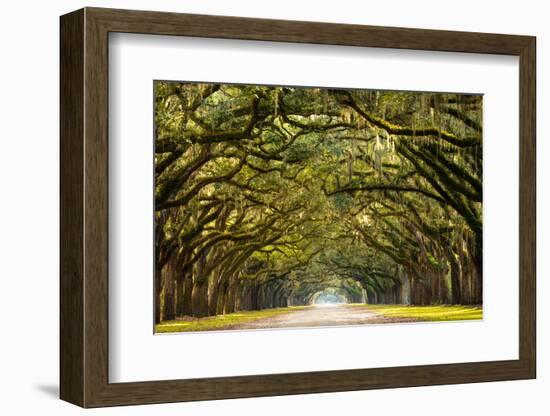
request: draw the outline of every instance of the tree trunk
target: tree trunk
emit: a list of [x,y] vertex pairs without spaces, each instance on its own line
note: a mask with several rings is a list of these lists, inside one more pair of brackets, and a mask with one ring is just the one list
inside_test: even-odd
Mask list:
[[233,313],[235,310],[235,294],[236,288],[234,283],[230,283],[228,287],[224,301],[223,309],[223,313],[226,314]]
[[216,315],[220,315],[224,314],[225,305],[227,294],[228,283],[225,280],[220,286],[218,294],[216,301]]
[[209,309],[208,308],[208,285],[209,281],[208,276],[205,276],[205,266],[208,253],[206,251],[195,264],[192,297],[192,316],[197,317],[203,317],[208,316]]
[[182,309],[182,315],[187,316],[192,316],[193,311],[192,310],[192,301],[193,281],[192,276],[189,272],[185,277],[184,280],[183,299],[182,304],[183,302]]
[[462,295],[460,277],[461,272],[459,263],[457,262],[453,252],[450,249],[447,254],[448,259],[450,267],[451,287],[451,304],[462,304]]
[[218,282],[218,277],[214,277],[212,285],[209,289],[208,298],[208,316],[215,316],[217,313],[218,298],[220,295],[220,285]]
[[163,320],[175,320],[175,296],[174,259],[170,258],[165,267],[163,275],[164,279],[164,292],[163,315]]
[[197,317],[203,317],[208,316],[208,285],[206,281],[201,281],[193,286],[192,295],[192,316]]
[[184,284],[185,276],[179,271],[175,283],[176,283],[175,294],[175,313],[177,317],[183,316],[184,288]]
[[162,267],[156,261],[155,266],[155,300],[155,324],[159,324],[161,321],[161,303],[162,281]]
[[401,289],[400,300],[401,298],[401,303],[409,305],[411,304],[411,280],[407,275],[403,273],[400,278],[401,282],[400,291]]
[[238,282],[235,286],[234,291],[234,310],[235,312],[243,310],[242,304],[244,303],[242,302],[243,296],[243,286],[242,282]]
[[251,310],[257,310],[259,309],[258,304],[258,288],[256,282],[254,282],[251,286]]
[[473,304],[481,304],[483,298],[482,293],[483,295],[483,242],[482,233],[478,233],[475,237],[475,247],[474,252],[475,260],[475,286]]

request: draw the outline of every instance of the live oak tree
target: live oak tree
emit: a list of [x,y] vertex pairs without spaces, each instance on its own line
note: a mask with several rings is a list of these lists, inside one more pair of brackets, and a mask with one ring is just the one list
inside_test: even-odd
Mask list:
[[237,311],[308,304],[322,294],[351,302],[427,304],[480,304],[482,300],[482,96],[473,95],[163,82],[155,82],[155,321],[170,320],[180,316],[209,316]]

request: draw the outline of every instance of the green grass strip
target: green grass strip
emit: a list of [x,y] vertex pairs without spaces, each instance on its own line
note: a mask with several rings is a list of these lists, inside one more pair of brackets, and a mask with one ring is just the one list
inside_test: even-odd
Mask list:
[[425,321],[443,321],[466,320],[479,320],[483,318],[483,312],[482,307],[459,305],[446,305],[424,306],[392,305],[353,304],[350,306],[361,306],[366,307],[373,312],[391,317],[408,318],[413,318]]

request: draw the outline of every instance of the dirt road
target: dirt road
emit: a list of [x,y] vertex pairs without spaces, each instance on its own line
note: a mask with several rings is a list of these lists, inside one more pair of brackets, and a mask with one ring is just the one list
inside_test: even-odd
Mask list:
[[371,311],[367,307],[343,305],[326,305],[312,306],[305,309],[291,310],[287,313],[268,318],[259,319],[254,321],[241,324],[230,329],[257,329],[280,328],[305,327],[332,326],[370,324],[408,322],[413,322],[417,319],[409,318],[404,318],[386,317]]

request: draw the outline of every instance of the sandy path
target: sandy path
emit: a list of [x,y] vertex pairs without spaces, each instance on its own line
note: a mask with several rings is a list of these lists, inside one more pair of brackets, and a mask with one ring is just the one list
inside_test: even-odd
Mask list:
[[386,317],[371,311],[366,307],[343,305],[334,305],[328,306],[312,306],[305,309],[296,310],[292,310],[287,313],[268,318],[259,319],[252,322],[247,322],[231,328],[232,329],[257,329],[278,328],[301,327],[336,326],[345,325],[373,324],[403,322],[413,322],[417,319],[409,318],[404,318]]

